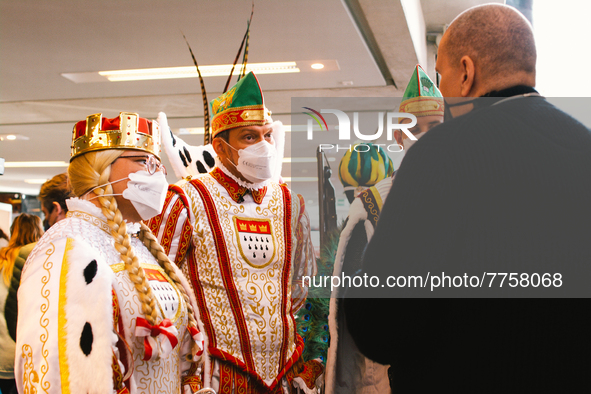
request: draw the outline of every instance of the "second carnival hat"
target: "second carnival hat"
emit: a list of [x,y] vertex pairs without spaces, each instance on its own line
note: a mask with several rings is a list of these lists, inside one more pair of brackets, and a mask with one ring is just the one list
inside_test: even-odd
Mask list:
[[338,175],[345,190],[354,190],[360,187],[364,188],[371,187],[387,177],[391,176],[394,172],[394,167],[392,161],[386,152],[379,146],[367,143],[357,143],[350,150],[346,152],[340,162]]
[[399,108],[400,112],[410,113],[418,117],[433,115],[444,116],[444,100],[442,95],[439,90],[420,65],[416,65],[414,71],[405,91]]
[[271,111],[265,107],[263,94],[258,81],[254,73],[250,72],[246,76],[242,78],[225,93],[210,102],[212,114],[212,138],[224,130],[251,125],[261,126],[273,122],[271,115]]
[[159,126],[157,122],[142,118],[136,113],[121,112],[118,118],[103,118],[101,113],[90,115],[85,120],[77,122],[73,129],[71,152],[71,161],[75,158],[85,153],[95,151],[110,149],[129,149],[147,152],[154,155],[160,160],[161,144],[161,134]]

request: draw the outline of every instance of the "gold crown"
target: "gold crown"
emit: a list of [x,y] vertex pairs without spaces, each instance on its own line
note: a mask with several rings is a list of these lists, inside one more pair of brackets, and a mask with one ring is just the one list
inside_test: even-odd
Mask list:
[[267,232],[267,225],[261,225],[260,227],[260,231],[263,232]]
[[245,231],[247,230],[247,226],[246,223],[239,223],[240,231]]
[[249,228],[251,232],[256,232],[257,230],[257,226],[255,225],[249,225]]
[[136,113],[121,112],[119,117],[111,119],[103,118],[101,113],[90,115],[83,121],[77,122],[73,129],[71,152],[71,160],[80,155],[88,152],[109,149],[131,149],[143,151],[153,154],[159,159],[161,150],[160,145],[160,129],[158,123],[144,118],[140,118]]

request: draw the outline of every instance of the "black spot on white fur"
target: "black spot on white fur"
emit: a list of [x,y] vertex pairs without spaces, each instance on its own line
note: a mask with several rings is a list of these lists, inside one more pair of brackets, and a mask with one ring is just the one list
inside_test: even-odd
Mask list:
[[187,159],[187,160],[190,164],[192,161],[192,159],[190,153],[186,147],[183,147],[184,154]]
[[171,129],[169,127],[169,131],[171,135],[172,140],[172,144],[174,148],[176,145],[176,138],[174,136],[174,134],[173,134]]
[[196,162],[196,166],[199,173],[207,173],[207,171],[204,165],[199,160]]
[[184,167],[188,167],[187,161],[186,160],[182,152],[179,149],[179,155],[182,162],[184,166]]
[[91,353],[92,349],[93,341],[93,335],[92,328],[90,324],[91,323],[86,322],[82,331],[82,333],[80,339],[80,346],[83,353],[87,356]]
[[204,159],[206,163],[210,168],[214,166],[215,164],[215,160],[211,154],[207,151],[204,151],[203,154]]
[[93,280],[96,275],[97,271],[97,264],[96,260],[93,260],[85,267],[84,272],[84,276],[87,284],[90,284]]

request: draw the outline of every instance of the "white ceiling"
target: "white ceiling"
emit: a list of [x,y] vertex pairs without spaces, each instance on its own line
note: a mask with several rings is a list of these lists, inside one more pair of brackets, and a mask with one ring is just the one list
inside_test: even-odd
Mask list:
[[[138,112],[142,117],[155,118],[159,111],[166,111],[172,129],[203,126],[202,99],[197,79],[125,82],[75,83],[63,77],[62,73],[157,67],[190,66],[192,62],[181,32],[186,35],[201,65],[232,63],[245,30],[251,7],[251,0],[99,0],[0,0],[0,135],[15,134],[29,139],[0,142],[0,157],[8,161],[68,161],[72,125],[90,114],[101,112],[108,117],[116,117],[120,111]],[[340,68],[334,71],[303,71],[296,74],[260,75],[259,80],[265,94],[266,103],[276,118],[290,125],[292,97],[400,97],[418,59],[424,57],[423,65],[433,76],[434,44],[427,44],[427,32],[438,32],[460,12],[485,0],[256,0],[250,39],[249,62],[335,60]],[[25,184],[24,179],[45,179],[64,171],[63,168],[7,168],[0,178],[0,190],[36,194],[40,185]],[[226,78],[214,77],[205,80],[209,101],[222,92]],[[426,47],[424,53],[417,55],[411,36],[416,25],[422,31],[418,47]],[[419,19],[405,16],[404,7],[422,10],[423,26]],[[190,135],[185,138],[189,144],[201,144],[201,136]],[[316,172],[313,162],[309,172]],[[305,175],[290,172],[293,177]]]

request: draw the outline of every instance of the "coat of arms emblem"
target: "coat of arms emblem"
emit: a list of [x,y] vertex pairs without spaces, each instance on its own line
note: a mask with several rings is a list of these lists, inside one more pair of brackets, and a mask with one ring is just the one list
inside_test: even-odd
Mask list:
[[179,297],[177,290],[173,287],[169,281],[159,270],[150,268],[143,267],[146,277],[153,292],[158,301],[161,311],[166,318],[170,319],[174,319],[178,311]]
[[264,268],[273,260],[275,253],[275,244],[272,232],[270,220],[266,219],[260,219],[240,218],[234,217],[234,223],[235,225],[239,249],[242,256],[248,264],[255,268]]

